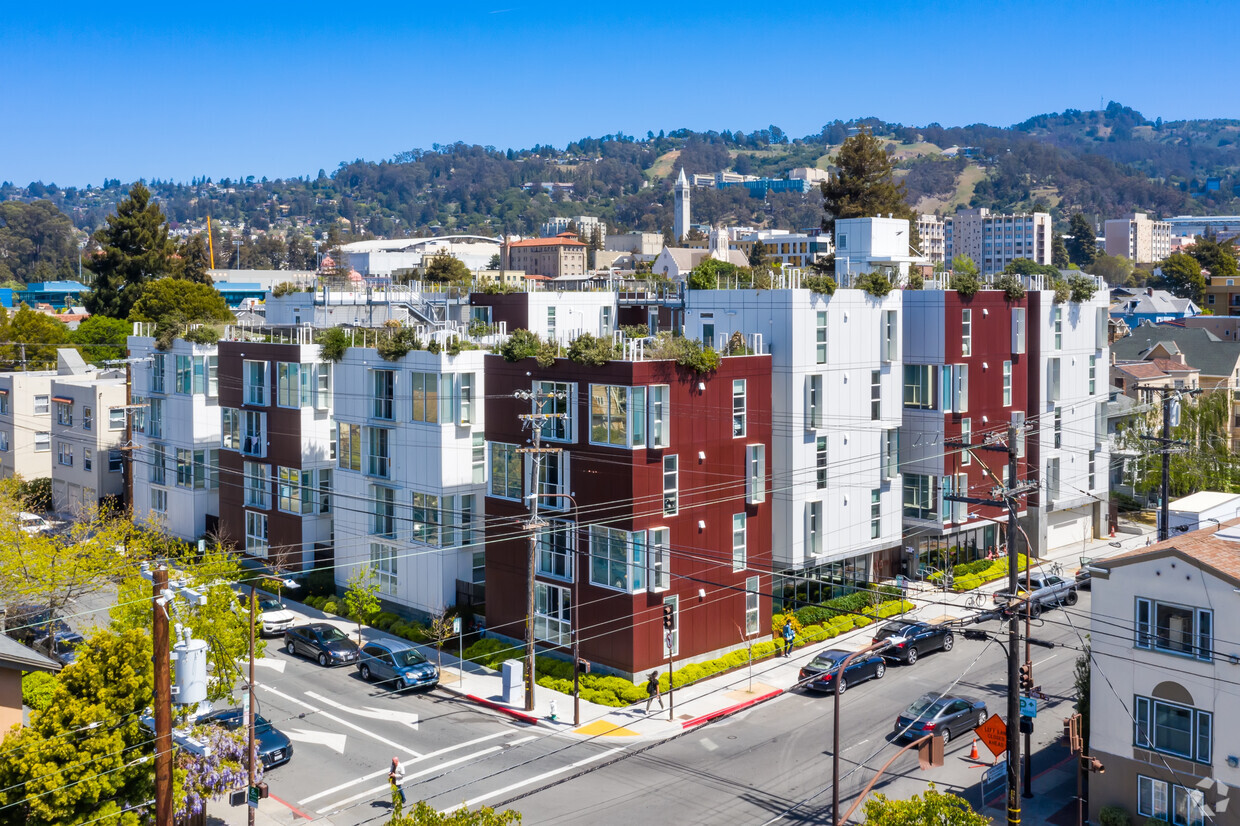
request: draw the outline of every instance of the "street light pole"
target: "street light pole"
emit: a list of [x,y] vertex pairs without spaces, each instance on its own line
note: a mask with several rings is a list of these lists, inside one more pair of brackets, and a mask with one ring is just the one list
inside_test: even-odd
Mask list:
[[873,643],[847,656],[836,670],[833,713],[834,722],[832,760],[832,793],[833,797],[832,808],[832,819],[836,826],[842,826],[844,821],[839,817],[840,799],[839,787],[840,769],[839,765],[840,739],[839,733],[840,727],[840,688],[847,667],[858,657],[890,646],[892,640],[888,639]]

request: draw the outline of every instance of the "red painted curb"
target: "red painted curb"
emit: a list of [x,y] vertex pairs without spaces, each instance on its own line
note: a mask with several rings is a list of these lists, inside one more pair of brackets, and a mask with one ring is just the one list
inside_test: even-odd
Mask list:
[[484,706],[500,712],[526,723],[533,724],[539,724],[539,718],[480,697],[467,694],[465,697],[470,700]]
[[738,712],[782,694],[784,690],[780,689],[730,707],[719,710],[684,722],[681,727],[686,729]]

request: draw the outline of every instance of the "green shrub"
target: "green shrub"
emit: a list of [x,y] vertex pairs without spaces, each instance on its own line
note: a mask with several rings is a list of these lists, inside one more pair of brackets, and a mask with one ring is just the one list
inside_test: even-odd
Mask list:
[[539,354],[542,342],[538,335],[524,328],[519,328],[511,332],[507,340],[499,348],[499,354],[503,356],[506,361],[513,362],[526,358],[535,357]]
[[1004,290],[1007,301],[1015,301],[1019,300],[1025,296],[1026,291],[1019,277],[1016,275],[1008,273],[999,275],[993,282],[993,286],[997,289]]
[[805,276],[801,282],[802,286],[814,293],[829,296],[833,295],[838,286],[835,279],[830,276],[822,275]]
[[424,345],[413,330],[408,328],[402,328],[392,332],[386,336],[380,335],[376,345],[376,350],[381,359],[388,361],[396,361],[402,358],[411,351],[423,349]]
[[316,341],[320,346],[320,358],[333,363],[340,361],[351,344],[351,337],[344,329],[337,327],[323,329],[316,336]]
[[219,328],[208,324],[201,324],[185,331],[182,337],[184,340],[192,343],[204,345],[214,345],[221,339],[221,332]]
[[700,374],[716,371],[720,364],[720,355],[710,347],[697,340],[691,340],[681,336],[674,336],[666,332],[658,334],[646,348],[646,354],[652,359],[667,359],[675,361],[678,365],[690,368]]
[[920,272],[910,272],[906,284],[904,288],[911,290],[920,290],[924,288],[924,278]]
[[388,631],[396,623],[400,621],[399,616],[391,612],[382,612],[373,619],[372,625],[381,630]]
[[645,338],[651,335],[650,330],[648,325],[620,325],[619,329],[627,339],[632,339]]
[[889,278],[881,273],[866,273],[857,276],[853,282],[854,288],[863,290],[868,294],[875,297],[884,297],[892,291],[893,286]]
[[1124,808],[1117,806],[1103,806],[1099,812],[1099,821],[1102,826],[1131,826],[1131,815]]
[[315,568],[309,572],[304,582],[305,592],[308,596],[334,596],[336,587],[334,576],[334,571],[330,568]]
[[772,655],[778,650],[775,642],[771,641],[766,641],[755,644],[753,647],[754,660],[764,659]]
[[272,292],[273,297],[281,297],[298,291],[298,287],[293,283],[288,281],[278,283],[273,287]]
[[1070,300],[1078,303],[1090,301],[1097,289],[1096,281],[1083,275],[1074,274],[1069,277],[1067,282],[1070,290]]
[[616,358],[618,354],[612,339],[594,336],[588,333],[583,333],[570,343],[567,352],[567,357],[576,363],[593,366],[600,366]]
[[50,706],[57,683],[56,677],[46,672],[31,672],[24,675],[21,683],[22,703],[36,711],[44,711]]
[[1052,278],[1050,281],[1050,287],[1054,292],[1054,301],[1060,303],[1066,302],[1070,299],[1072,292],[1070,284],[1062,278]]
[[967,298],[976,294],[981,288],[981,282],[977,276],[970,272],[954,272],[949,281],[949,287],[957,292],[962,296]]
[[330,598],[325,601],[320,610],[326,613],[338,614],[340,610],[343,610],[338,604],[336,600]]

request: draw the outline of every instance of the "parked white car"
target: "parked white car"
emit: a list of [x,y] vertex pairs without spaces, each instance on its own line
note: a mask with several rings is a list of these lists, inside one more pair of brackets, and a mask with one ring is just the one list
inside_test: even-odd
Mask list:
[[51,526],[46,519],[36,514],[21,511],[18,515],[18,521],[20,529],[27,534],[33,535],[51,532]]
[[295,624],[297,617],[278,598],[269,596],[260,596],[258,600],[258,608],[260,612],[260,621],[261,633],[265,636],[272,636],[281,635]]

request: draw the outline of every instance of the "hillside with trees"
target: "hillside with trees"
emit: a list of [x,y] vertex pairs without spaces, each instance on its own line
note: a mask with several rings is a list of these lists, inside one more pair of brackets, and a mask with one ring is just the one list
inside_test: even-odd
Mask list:
[[[1065,231],[1070,216],[1081,211],[1094,222],[1132,210],[1164,215],[1240,212],[1240,120],[1163,122],[1113,102],[1104,110],[1042,114],[1012,126],[909,126],[872,119],[830,121],[817,133],[794,139],[775,125],[752,132],[678,130],[639,137],[617,134],[577,140],[562,148],[540,145],[516,151],[458,143],[408,151],[382,161],[355,160],[313,176],[272,180],[265,178],[145,182],[177,236],[193,238],[211,217],[216,265],[299,270],[315,266],[315,249],[358,238],[422,236],[447,233],[532,234],[552,216],[597,215],[615,229],[667,232],[671,224],[671,183],[681,166],[689,173],[727,171],[784,178],[795,167],[828,168],[845,139],[865,126],[882,144],[914,208],[949,213],[959,206],[983,206],[996,210],[1047,209]],[[102,226],[133,186],[106,178],[102,186],[62,187],[41,182],[0,184],[0,279],[39,280],[70,274],[79,244]],[[793,229],[820,225],[822,193],[774,193],[755,199],[742,189],[697,188],[693,194],[694,221]],[[206,258],[209,244],[204,236],[193,248],[197,257]]]

